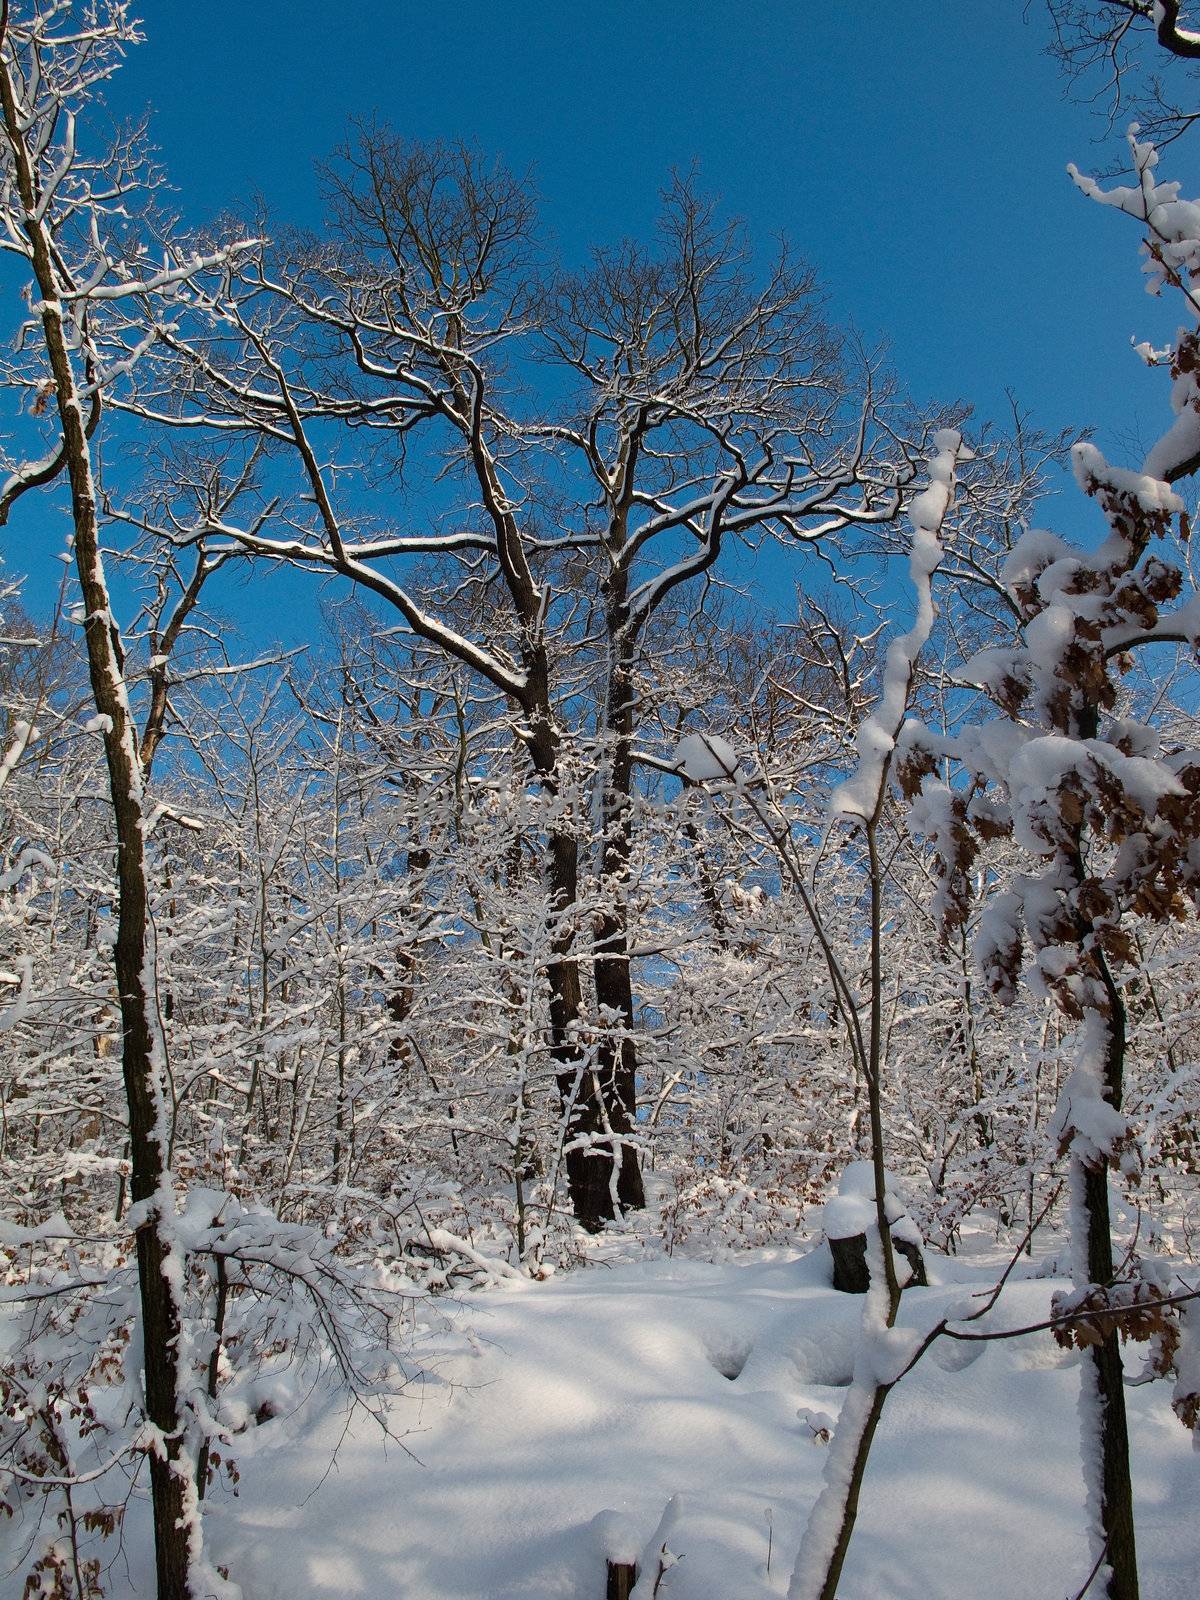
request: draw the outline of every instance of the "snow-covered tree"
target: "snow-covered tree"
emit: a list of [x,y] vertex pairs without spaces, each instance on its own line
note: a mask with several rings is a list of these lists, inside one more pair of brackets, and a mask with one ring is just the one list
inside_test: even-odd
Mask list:
[[[897,410],[871,365],[835,336],[818,313],[814,276],[783,253],[760,283],[740,229],[725,227],[688,182],[667,192],[657,240],[598,252],[587,272],[564,277],[540,257],[527,187],[471,150],[414,146],[375,128],[331,169],[331,239],[320,247],[268,249],[242,273],[234,296],[215,285],[208,311],[167,339],[177,362],[142,367],[141,416],[268,442],[288,483],[215,518],[205,506],[190,513],[189,529],[253,554],[339,575],[393,608],[413,636],[441,653],[504,706],[533,779],[549,796],[540,865],[560,919],[549,977],[551,1048],[572,1127],[565,1158],[575,1214],[592,1229],[612,1215],[610,1169],[616,1165],[618,1202],[639,1203],[633,1001],[624,899],[639,697],[659,621],[687,593],[705,592],[729,548],[769,535],[804,546],[884,525],[897,515],[912,469]],[[408,492],[427,487],[441,506],[432,531],[412,531],[377,488],[398,470]],[[516,377],[552,366],[556,375],[534,407],[517,401]],[[593,921],[580,916],[593,878],[605,883]],[[585,1060],[581,1032],[598,1033],[598,1055]]]
[[[1191,719],[1166,724],[1123,694],[1121,679],[1138,651],[1171,655],[1179,641],[1196,646],[1198,606],[1185,577],[1186,506],[1172,484],[1195,472],[1199,460],[1192,331],[1183,332],[1171,352],[1176,420],[1137,472],[1111,466],[1090,443],[1074,446],[1075,478],[1103,515],[1106,536],[1090,551],[1041,530],[1024,534],[1002,573],[1021,625],[1013,643],[986,650],[958,670],[960,681],[983,688],[1002,715],[939,740],[914,724],[905,732],[905,785],[917,798],[913,821],[936,846],[942,865],[942,916],[951,927],[965,920],[963,881],[975,863],[981,840],[1009,837],[1024,858],[991,901],[975,940],[983,979],[998,996],[1011,1001],[1023,976],[1075,1025],[1072,1067],[1060,1094],[1052,1129],[1069,1162],[1075,1292],[1059,1301],[1060,1337],[1084,1347],[1084,1453],[1097,1556],[1111,1600],[1134,1600],[1138,1587],[1120,1333],[1162,1340],[1164,1367],[1179,1337],[1163,1282],[1114,1250],[1109,1194],[1110,1169],[1138,1182],[1145,1156],[1126,1104],[1131,995],[1140,968],[1139,923],[1162,926],[1191,915],[1200,892],[1200,756]],[[1178,186],[1157,183],[1153,147],[1132,139],[1138,186],[1104,191],[1081,177],[1084,192],[1135,215],[1147,226],[1150,271],[1190,295],[1186,275],[1200,248],[1199,209],[1178,202]],[[960,774],[949,781],[936,770],[947,756]]]

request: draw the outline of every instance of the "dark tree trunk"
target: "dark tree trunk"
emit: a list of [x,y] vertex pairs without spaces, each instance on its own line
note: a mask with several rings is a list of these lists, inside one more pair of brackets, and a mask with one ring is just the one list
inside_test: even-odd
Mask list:
[[[163,1454],[150,1457],[159,1600],[185,1600],[190,1593],[190,1558],[178,1410],[180,1318],[168,1276],[169,1247],[164,1230],[164,1211],[174,1203],[167,1182],[158,1045],[162,1044],[149,985],[153,980],[144,838],[141,771],[123,681],[123,663],[103,580],[87,449],[77,405],[62,404],[62,421],[67,441],[77,564],[87,617],[85,632],[94,701],[108,723],[105,744],[117,855],[118,923],[114,960],[122,1027],[122,1071],[128,1110],[132,1202],[149,1202],[136,1236],[147,1416],[165,1441]],[[61,393],[71,379],[57,314],[47,313],[57,324],[48,341]]]
[[[1100,1461],[1091,1468],[1098,1476],[1101,1529],[1106,1549],[1105,1560],[1109,1573],[1105,1594],[1108,1600],[1140,1600],[1127,1422],[1119,1335],[1115,1327],[1097,1344],[1086,1347],[1082,1358],[1091,1365],[1099,1411]],[[1087,1164],[1079,1155],[1071,1156],[1077,1171],[1071,1176],[1086,1220],[1086,1268],[1089,1282],[1107,1289],[1114,1282],[1108,1163]],[[1097,953],[1097,963],[1108,1000],[1108,1041],[1105,1063],[1104,1099],[1118,1112],[1122,1107],[1127,1020],[1124,1001],[1102,954]]]
[[[1091,1365],[1099,1408],[1100,1459],[1099,1466],[1100,1514],[1109,1577],[1105,1593],[1109,1600],[1138,1600],[1139,1591],[1122,1360],[1118,1333],[1114,1328],[1099,1344],[1087,1346],[1082,1358]],[[1082,1169],[1083,1206],[1087,1219],[1088,1274],[1092,1283],[1108,1286],[1114,1281],[1106,1165]]]
[[111,614],[98,538],[98,514],[84,414],[70,356],[61,306],[62,291],[45,222],[39,215],[31,162],[9,72],[0,69],[0,103],[26,219],[34,272],[43,301],[40,319],[53,380],[71,499],[75,561],[84,601],[86,650],[94,704],[105,720],[104,744],[115,833],[117,880],[117,932],[114,961],[122,1028],[122,1071],[128,1111],[132,1201],[147,1203],[136,1241],[147,1417],[163,1440],[162,1452],[150,1456],[158,1600],[187,1600],[191,1593],[190,1513],[178,1413],[180,1318],[169,1275],[171,1250],[163,1212],[174,1204],[166,1173],[166,1128],[162,1125],[161,1034],[152,986],[154,964],[149,922],[141,769],[137,740],[125,688],[123,651]]
[[[626,893],[632,848],[631,788],[632,784],[633,672],[624,655],[628,641],[622,609],[609,615],[610,640],[617,657],[610,667],[606,712],[606,732],[611,746],[602,754],[606,764],[601,800],[601,875],[603,902],[594,947],[594,976],[597,1006],[609,1025],[602,1035],[598,1058],[601,1089],[614,1133],[629,1133],[637,1124],[637,1056],[633,1038],[634,1008],[630,965]],[[641,1209],[646,1202],[637,1151],[623,1144],[617,1194],[623,1209]]]
[[[552,829],[548,840],[547,877],[552,909],[559,923],[553,930],[548,970],[551,1051],[566,1127],[566,1166],[569,1195],[576,1220],[589,1232],[597,1232],[616,1215],[612,1195],[613,1151],[606,1124],[619,1132],[602,1100],[601,1071],[590,1069],[578,1033],[583,1014],[582,987],[570,916],[578,901],[578,844],[568,825]],[[558,744],[548,709],[535,720],[530,750],[534,766],[547,793],[558,791]],[[531,683],[536,693],[540,680],[535,674]]]
[[830,1238],[828,1241],[833,1261],[833,1288],[839,1292],[865,1295],[869,1289],[870,1277],[866,1257],[866,1240],[865,1233],[841,1238]]
[[[1098,1410],[1099,1462],[1083,1462],[1090,1494],[1097,1496],[1108,1577],[1105,1592],[1108,1600],[1139,1600],[1139,1593],[1128,1435],[1119,1335],[1114,1327],[1099,1344],[1086,1346],[1082,1359],[1091,1365]],[[1107,1161],[1092,1162],[1075,1149],[1071,1154],[1072,1198],[1084,1216],[1086,1281],[1105,1290],[1112,1285],[1114,1277]],[[1125,1003],[1102,948],[1095,944],[1095,925],[1079,915],[1076,933],[1081,948],[1092,943],[1095,972],[1104,995],[1102,1010],[1106,1031],[1102,1090],[1105,1101],[1117,1112],[1122,1110],[1124,1069],[1127,1041],[1127,1015]],[[1075,734],[1081,738],[1095,738],[1099,727],[1098,707],[1091,703],[1079,717]],[[1068,855],[1069,870],[1077,885],[1083,886],[1088,876],[1081,842]],[[1079,1240],[1073,1239],[1078,1273]],[[1083,1449],[1089,1448],[1087,1423]]]

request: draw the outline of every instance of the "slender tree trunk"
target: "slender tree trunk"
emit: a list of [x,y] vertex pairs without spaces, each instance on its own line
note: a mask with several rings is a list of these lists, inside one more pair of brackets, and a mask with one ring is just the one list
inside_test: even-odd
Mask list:
[[893,1383],[878,1381],[867,1340],[894,1326],[901,1299],[886,1205],[886,1174],[882,1111],[883,1028],[882,1009],[882,871],[877,848],[878,812],[864,823],[870,872],[870,995],[867,1058],[863,1065],[867,1093],[877,1220],[868,1234],[867,1255],[870,1272],[856,1369],[831,1441],[823,1486],[806,1529],[789,1589],[789,1600],[835,1600],[856,1523],[861,1488],[878,1424]]
[[716,949],[724,953],[730,949],[729,929],[726,917],[712,872],[705,854],[703,840],[693,821],[689,819],[682,824],[682,833],[692,847],[695,857],[697,877],[701,898],[708,913]]
[[[1138,1600],[1139,1590],[1122,1360],[1118,1332],[1114,1329],[1098,1344],[1088,1346],[1083,1353],[1085,1385],[1090,1383],[1096,1415],[1091,1420],[1084,1411],[1085,1480],[1104,1542],[1108,1579],[1104,1592],[1109,1600]],[[1114,1281],[1108,1194],[1108,1173],[1106,1165],[1087,1166],[1074,1157],[1071,1175],[1071,1193],[1082,1211],[1086,1226],[1085,1247],[1089,1282],[1106,1286]],[[1091,1437],[1094,1426],[1098,1437]]]
[[[1082,1409],[1084,1473],[1090,1504],[1104,1544],[1107,1600],[1140,1600],[1127,1421],[1119,1332],[1113,1327],[1099,1343],[1085,1347],[1083,1383],[1091,1386],[1091,1416],[1086,1398]],[[1082,1226],[1083,1238],[1073,1238],[1077,1279],[1108,1289],[1115,1279],[1109,1197],[1109,1174],[1107,1161],[1090,1162],[1072,1150],[1070,1177],[1073,1232]],[[1108,1000],[1103,1096],[1116,1112],[1121,1110],[1126,1039],[1125,1004],[1102,954],[1096,954]]]
[[174,1200],[166,1168],[167,1129],[162,1079],[165,1045],[157,1009],[144,842],[143,788],[137,736],[126,692],[123,652],[111,611],[99,541],[97,500],[79,390],[69,353],[61,303],[63,293],[45,223],[39,218],[33,171],[7,61],[0,70],[0,103],[25,215],[24,224],[42,304],[41,320],[62,434],[73,521],[75,562],[84,602],[87,658],[94,703],[104,722],[104,744],[114,825],[117,872],[117,934],[114,959],[122,1028],[122,1066],[129,1121],[132,1201],[143,1208],[136,1234],[146,1408],[161,1443],[150,1458],[159,1600],[189,1600],[194,1555],[190,1535],[198,1535],[193,1486],[183,1456],[179,1411],[179,1354],[181,1319],[171,1280],[180,1276],[169,1229]]
[[[1098,1345],[1090,1345],[1083,1351],[1083,1384],[1092,1386],[1092,1417],[1085,1397],[1081,1412],[1083,1430],[1082,1457],[1090,1509],[1096,1517],[1105,1552],[1106,1600],[1139,1600],[1139,1593],[1128,1435],[1119,1334],[1113,1327]],[[1108,1163],[1104,1158],[1094,1162],[1079,1151],[1077,1138],[1072,1149],[1070,1173],[1072,1243],[1077,1288],[1089,1283],[1107,1290],[1114,1281]],[[1096,942],[1094,925],[1080,917],[1077,930],[1080,947],[1089,942],[1104,1002],[1092,1013],[1104,1028],[1103,1062],[1098,1062],[1103,1099],[1118,1113],[1122,1110],[1124,1069],[1127,1041],[1126,1005],[1102,949]],[[1087,873],[1082,840],[1067,855],[1067,867],[1077,886],[1085,884]],[[1077,737],[1085,739],[1097,736],[1099,721],[1096,706],[1089,706],[1080,717]]]

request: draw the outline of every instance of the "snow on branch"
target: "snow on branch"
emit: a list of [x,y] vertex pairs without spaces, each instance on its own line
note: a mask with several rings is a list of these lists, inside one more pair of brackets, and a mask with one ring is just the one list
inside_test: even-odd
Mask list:
[[[1131,125],[1128,135],[1136,184],[1104,187],[1071,164],[1067,169],[1079,189],[1092,200],[1127,214],[1147,228],[1143,249],[1147,292],[1158,295],[1165,284],[1183,294],[1191,318],[1200,319],[1200,293],[1194,280],[1200,265],[1200,200],[1182,199],[1180,182],[1159,183],[1155,176],[1160,154],[1152,142],[1139,139],[1139,125]],[[1161,353],[1145,342],[1135,348],[1150,365],[1169,364],[1172,378],[1171,406],[1176,418],[1172,425],[1147,454],[1142,472],[1150,479],[1170,484],[1200,467],[1200,384],[1196,370],[1200,359],[1200,339],[1195,329],[1180,330],[1173,348]],[[1079,452],[1091,447],[1076,446],[1076,472],[1080,471]]]
[[855,773],[834,791],[830,805],[831,817],[871,819],[881,803],[891,758],[904,720],[918,657],[931,632],[937,614],[932,595],[932,578],[944,554],[940,536],[944,520],[954,502],[957,465],[972,458],[957,429],[939,429],[933,436],[934,453],[928,460],[929,483],[911,502],[907,513],[912,530],[909,569],[918,602],[913,628],[890,644],[885,660],[882,695],[878,707],[862,724],[855,739],[860,759]]

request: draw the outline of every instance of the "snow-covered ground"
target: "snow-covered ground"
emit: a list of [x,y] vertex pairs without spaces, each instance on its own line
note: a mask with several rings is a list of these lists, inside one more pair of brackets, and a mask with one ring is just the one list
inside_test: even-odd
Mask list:
[[[248,1600],[366,1600],[603,1600],[606,1551],[647,1550],[670,1498],[679,1497],[667,1543],[679,1560],[662,1578],[659,1600],[759,1600],[784,1594],[804,1518],[816,1495],[826,1448],[814,1431],[839,1408],[862,1301],[830,1290],[826,1251],[812,1253],[758,1251],[718,1265],[668,1258],[588,1268],[547,1283],[514,1283],[467,1299],[423,1354],[438,1370],[396,1406],[395,1425],[408,1429],[403,1448],[338,1409],[263,1425],[241,1451],[242,1493],[212,1505],[213,1553],[241,1583]],[[938,1346],[890,1397],[869,1470],[860,1518],[840,1593],[850,1600],[1066,1600],[1087,1575],[1078,1448],[1076,1360],[1041,1333],[1013,1342]],[[1200,1591],[1200,1457],[1168,1406],[1168,1386],[1154,1383],[1129,1392],[1145,1600],[1193,1600]],[[905,1320],[922,1324],[993,1278],[993,1262],[932,1259],[932,1288],[905,1293]],[[1045,1316],[1054,1280],[1032,1279],[1012,1284],[986,1326],[1013,1326]]]

